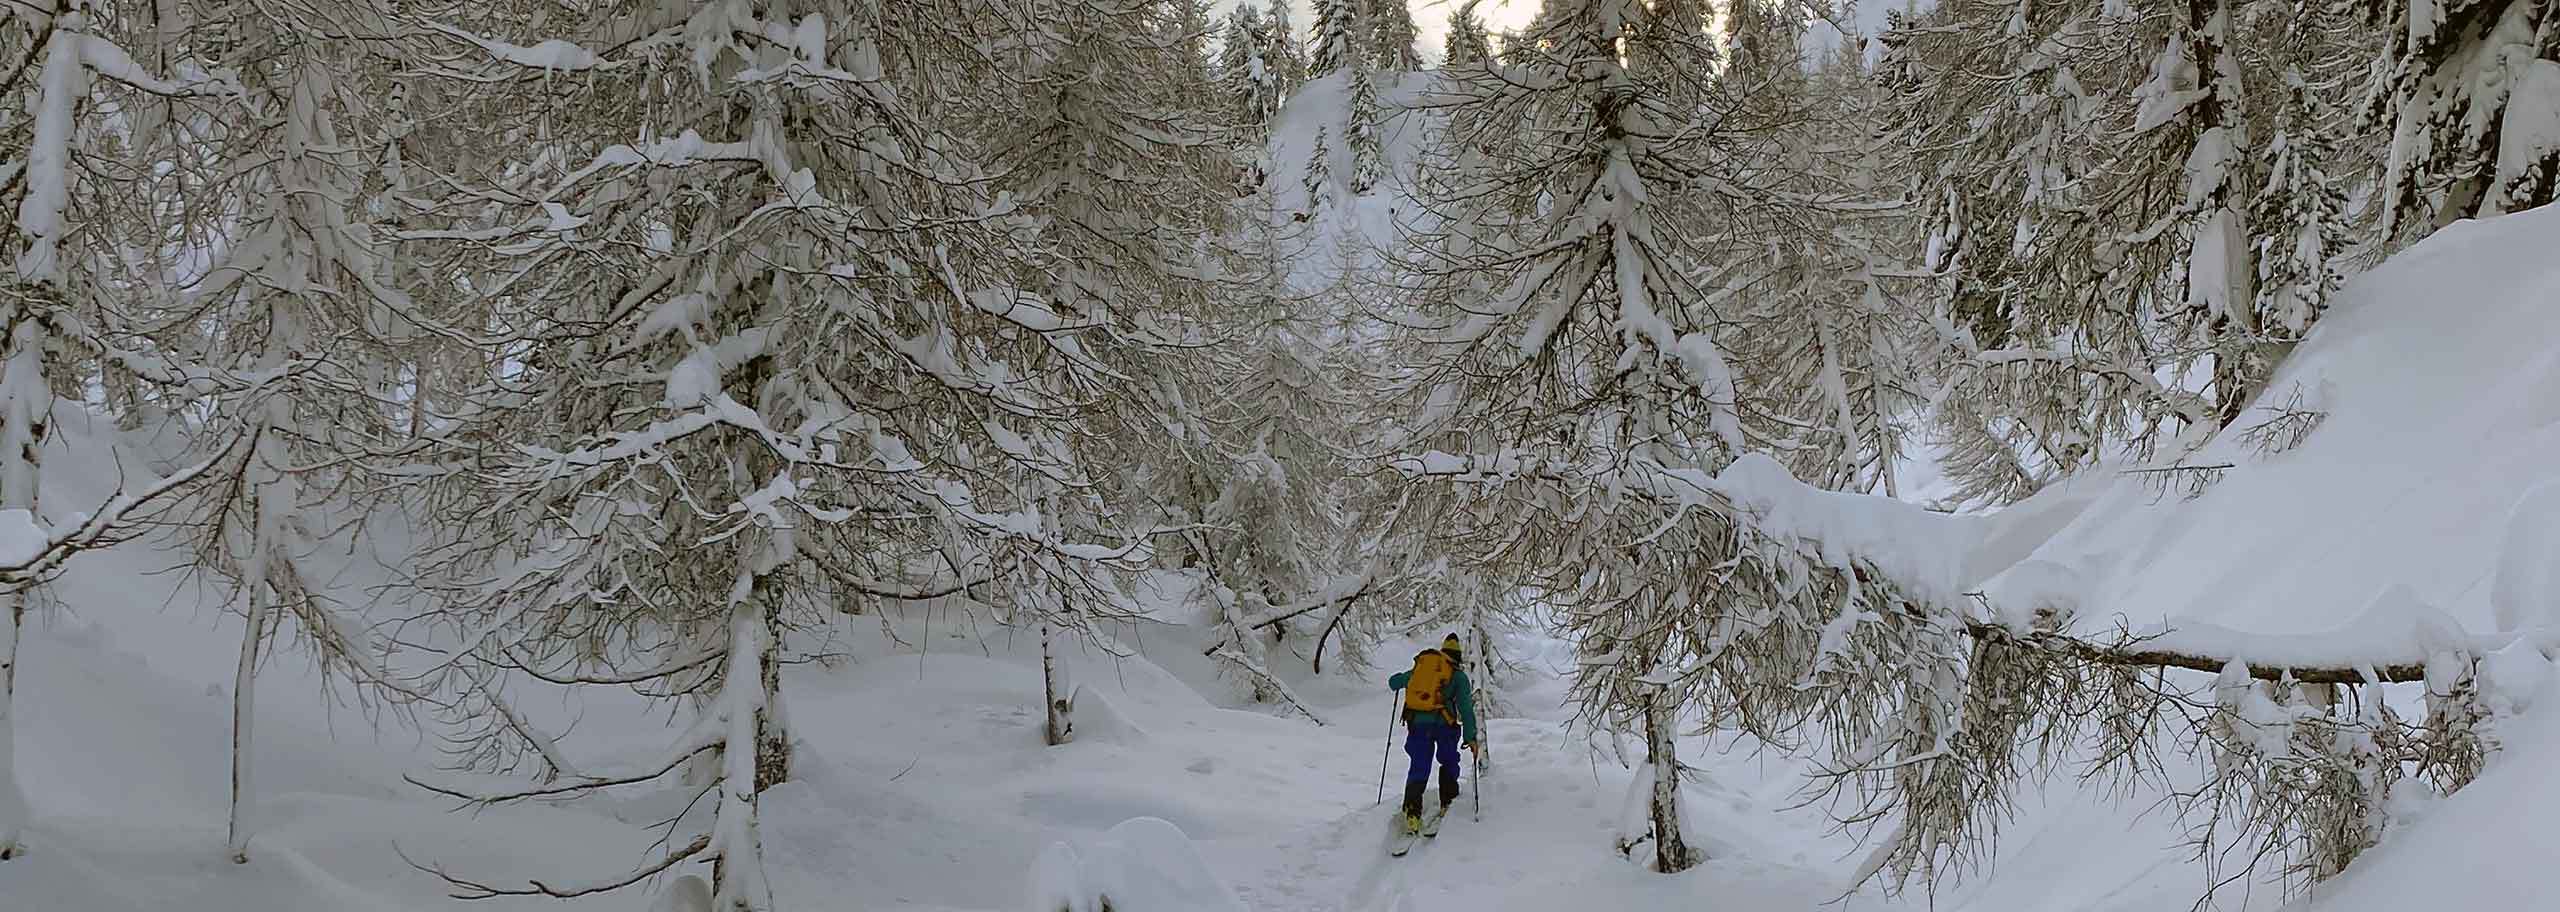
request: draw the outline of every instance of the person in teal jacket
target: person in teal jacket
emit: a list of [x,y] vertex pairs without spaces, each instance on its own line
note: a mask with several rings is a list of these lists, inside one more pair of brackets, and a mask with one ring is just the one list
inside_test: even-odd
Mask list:
[[[1419,826],[1424,792],[1436,757],[1439,765],[1439,799],[1443,810],[1455,801],[1459,790],[1459,746],[1462,740],[1482,765],[1482,749],[1471,684],[1463,670],[1461,641],[1452,633],[1437,649],[1455,666],[1447,686],[1445,705],[1451,710],[1456,722],[1440,713],[1404,711],[1404,722],[1408,730],[1404,748],[1411,761],[1405,786],[1403,811],[1408,827]],[[1402,693],[1412,673],[1408,672],[1393,674],[1388,681],[1389,690]]]

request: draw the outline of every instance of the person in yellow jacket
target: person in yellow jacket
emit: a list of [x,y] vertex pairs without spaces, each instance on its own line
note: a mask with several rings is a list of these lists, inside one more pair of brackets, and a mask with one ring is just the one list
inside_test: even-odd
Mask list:
[[1416,656],[1414,669],[1389,677],[1388,689],[1403,693],[1403,720],[1408,730],[1404,748],[1410,759],[1402,809],[1408,831],[1421,828],[1422,800],[1435,758],[1439,765],[1439,797],[1442,810],[1454,802],[1459,792],[1461,740],[1482,763],[1481,743],[1471,684],[1463,670],[1461,641],[1451,633],[1436,650],[1425,650]]

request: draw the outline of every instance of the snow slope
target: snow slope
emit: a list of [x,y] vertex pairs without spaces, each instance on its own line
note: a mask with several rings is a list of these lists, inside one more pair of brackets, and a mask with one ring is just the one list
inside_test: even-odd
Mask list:
[[[1295,291],[1310,293],[1352,282],[1378,263],[1377,250],[1396,250],[1426,215],[1415,199],[1413,183],[1428,148],[1435,115],[1419,108],[1437,77],[1430,73],[1381,73],[1375,91],[1381,126],[1382,181],[1365,194],[1353,194],[1349,187],[1354,161],[1346,135],[1350,110],[1349,74],[1341,72],[1305,83],[1289,100],[1272,124],[1267,178],[1278,258],[1290,264],[1288,280]],[[1311,191],[1309,177],[1321,150],[1323,178]]]
[[[2071,600],[2084,628],[2122,620],[2135,626],[2207,624],[2243,633],[2304,634],[2355,624],[2357,648],[2406,654],[2411,625],[2451,623],[2475,633],[2560,623],[2560,589],[2542,584],[2538,569],[2550,562],[2548,530],[2560,528],[2560,499],[2526,496],[2560,475],[2549,455],[2560,436],[2560,275],[2547,265],[2548,233],[2560,225],[2560,213],[2539,211],[2497,220],[2457,224],[2359,279],[2272,382],[2258,406],[2278,405],[2297,392],[2329,415],[2297,448],[2267,457],[2254,452],[2242,432],[2270,415],[2256,410],[2184,463],[2230,468],[2202,495],[2187,501],[2133,477],[2083,477],[2070,484],[2097,489],[2084,511],[2020,566],[1990,584],[1991,598],[2014,612],[2043,597]],[[2401,586],[2414,598],[2384,597]]]
[[[2133,476],[2084,476],[2036,500],[2071,499],[2052,535],[1983,588],[2000,610],[2015,614],[2043,605],[2066,608],[2086,633],[2122,625],[2266,659],[2303,648],[2376,660],[2423,660],[2429,639],[2499,645],[2515,632],[2560,624],[2560,553],[2560,465],[2550,458],[2560,433],[2560,268],[2548,254],[2560,208],[2451,226],[2358,279],[2270,384],[2258,407],[2282,406],[2296,396],[2328,415],[2293,449],[2263,456],[2243,435],[2273,412],[2255,411],[2183,463],[2229,468],[2193,500]],[[2546,820],[2560,802],[2560,784],[2541,772],[2560,759],[2560,719],[2550,719],[2548,635],[2493,657],[2490,681],[2531,713],[2511,725],[2508,745],[2479,781],[2400,825],[2345,875],[2315,893],[2312,912],[2377,912],[2426,904],[2463,909],[2515,909],[2547,906],[2547,891],[2526,875],[2560,851]],[[2164,820],[2135,821],[2135,832],[2089,852],[2088,834],[2123,827],[2127,811],[2103,806],[2060,784],[2014,828],[1991,882],[1956,908],[2178,908],[2202,893],[2201,873],[2167,847],[2177,834]],[[2101,905],[2085,894],[2092,884],[2116,884],[2118,899],[2150,895],[2141,904]],[[2267,889],[2245,898],[2236,889],[2221,896],[2223,909],[2276,906]]]

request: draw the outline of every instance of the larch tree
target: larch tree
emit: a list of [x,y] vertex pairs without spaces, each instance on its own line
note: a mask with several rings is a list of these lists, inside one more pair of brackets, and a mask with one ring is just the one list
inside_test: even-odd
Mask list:
[[[1081,345],[1128,371],[1125,389],[1083,415],[1075,451],[1119,471],[1069,483],[1050,478],[1055,502],[1092,504],[1069,522],[1097,529],[1123,509],[1156,500],[1162,506],[1150,526],[1189,530],[1165,536],[1198,550],[1203,504],[1215,497],[1199,485],[1158,484],[1219,471],[1227,463],[1210,443],[1199,397],[1211,385],[1225,342],[1208,320],[1228,253],[1220,245],[1234,223],[1220,169],[1230,160],[1212,113],[1192,107],[1180,87],[1167,81],[1168,58],[1184,52],[1125,40],[1135,26],[1127,9],[1095,0],[1058,0],[1043,19],[1051,24],[1038,53],[1022,67],[1034,84],[1012,130],[989,137],[1009,178],[999,186],[1021,200],[1022,211],[1041,221],[1043,262],[1027,263],[1026,284],[1084,328]],[[1260,663],[1245,660],[1239,667],[1254,675]]]
[[[1574,693],[1590,723],[1642,729],[1656,761],[1642,779],[1655,868],[1675,872],[1697,862],[1680,826],[1675,736],[1681,663],[1670,630],[1643,621],[1699,595],[1659,563],[1692,549],[1665,542],[1633,549],[1598,544],[1647,536],[1710,534],[1697,523],[1656,530],[1657,517],[1622,494],[1672,471],[1721,468],[1743,448],[1733,379],[1679,230],[1701,223],[1680,210],[1721,198],[1685,191],[1708,152],[1709,133],[1681,130],[1655,93],[1660,77],[1629,68],[1622,43],[1642,26],[1646,6],[1626,0],[1575,0],[1547,4],[1521,61],[1478,73],[1452,72],[1463,98],[1444,136],[1443,172],[1428,204],[1446,227],[1425,242],[1432,255],[1413,266],[1425,279],[1418,365],[1403,387],[1414,413],[1413,440],[1466,440],[1456,453],[1435,449],[1398,458],[1397,467],[1427,487],[1444,545],[1487,568],[1520,567],[1530,584],[1558,603],[1587,654]],[[1553,478],[1555,485],[1474,488],[1468,483],[1525,476]]]
[[[57,398],[83,395],[90,377],[81,368],[114,359],[102,341],[128,329],[112,321],[111,294],[136,282],[123,239],[145,233],[110,229],[155,224],[168,214],[153,211],[142,184],[100,179],[123,146],[104,98],[216,99],[240,94],[232,75],[196,67],[167,76],[145,68],[120,40],[126,23],[112,7],[87,0],[53,0],[44,4],[15,4],[0,27],[0,48],[19,61],[9,81],[24,88],[24,117],[0,116],[0,133],[16,157],[0,160],[1,185],[16,203],[0,243],[0,343],[0,522],[9,544],[0,567],[0,724],[0,861],[17,857],[23,849],[29,809],[15,768],[16,694],[23,629],[39,595],[35,590],[71,554],[127,536],[139,513],[211,473],[212,461],[180,470],[140,490],[123,492],[56,529],[42,500],[43,458]],[[219,463],[229,465],[236,448],[225,448]],[[170,281],[169,276],[144,276],[138,281]]]
[[[665,782],[694,794],[696,811],[671,820],[665,850],[632,873],[592,882],[486,883],[441,870],[465,896],[551,895],[619,889],[686,864],[706,864],[721,909],[772,909],[761,858],[761,794],[792,776],[794,741],[781,676],[799,630],[835,613],[951,595],[1010,609],[1009,622],[1083,627],[1120,603],[1076,596],[1108,586],[1108,567],[1143,559],[1144,541],[1088,528],[1073,430],[1132,368],[1112,364],[1138,315],[1114,312],[1080,284],[1090,269],[1057,240],[1090,228],[1053,200],[1073,175],[1001,194],[988,164],[961,153],[1021,124],[1028,95],[1079,118],[1080,50],[1100,46],[1072,31],[1081,16],[1136,12],[1119,41],[1168,50],[1153,3],[1078,3],[995,58],[958,51],[968,39],[874,0],[824,0],[757,6],[669,1],[635,15],[550,31],[528,7],[501,4],[434,27],[447,43],[427,88],[455,99],[552,91],[585,115],[554,120],[540,103],[502,124],[522,141],[449,166],[491,185],[459,184],[396,235],[423,274],[473,277],[485,326],[445,327],[505,354],[449,393],[458,422],[403,471],[436,522],[411,586],[440,624],[441,674],[451,690],[484,690],[490,674],[560,685],[623,687],[685,707],[683,730],[628,775],[572,774],[514,790],[442,789],[474,803],[534,800]],[[463,754],[492,768],[547,754],[535,733],[500,726],[477,736],[518,746]],[[1009,155],[1093,155],[1079,136],[1037,132]]]

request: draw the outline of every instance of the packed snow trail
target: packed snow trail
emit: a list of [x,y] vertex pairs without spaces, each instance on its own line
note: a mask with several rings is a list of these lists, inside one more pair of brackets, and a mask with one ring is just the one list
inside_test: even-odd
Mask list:
[[[1845,867],[1837,846],[1800,816],[1780,815],[1795,767],[1695,745],[1701,777],[1685,786],[1692,842],[1710,857],[1695,869],[1665,878],[1612,850],[1631,773],[1564,723],[1560,683],[1538,671],[1506,698],[1527,717],[1485,719],[1490,775],[1468,764],[1463,792],[1436,837],[1423,839],[1403,858],[1386,852],[1397,834],[1395,801],[1403,766],[1393,762],[1384,803],[1365,787],[1332,820],[1250,846],[1242,839],[1221,841],[1209,854],[1239,895],[1255,912],[1411,912],[1446,909],[1530,912],[1639,910],[1712,903],[1717,910],[1805,910],[1836,899]],[[1306,739],[1320,764],[1376,775],[1381,744],[1388,741],[1383,667],[1374,691],[1326,714],[1335,724]],[[1856,910],[1904,908],[1861,895],[1837,907]],[[1719,784],[1726,782],[1768,783],[1758,795]]]

